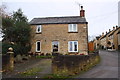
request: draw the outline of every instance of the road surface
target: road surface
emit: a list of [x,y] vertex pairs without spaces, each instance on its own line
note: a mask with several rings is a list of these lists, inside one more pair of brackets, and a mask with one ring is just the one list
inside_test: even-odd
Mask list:
[[118,78],[118,53],[120,52],[117,52],[113,51],[115,52],[107,51],[100,51],[101,62],[96,66],[87,72],[84,73],[76,77],[77,78]]

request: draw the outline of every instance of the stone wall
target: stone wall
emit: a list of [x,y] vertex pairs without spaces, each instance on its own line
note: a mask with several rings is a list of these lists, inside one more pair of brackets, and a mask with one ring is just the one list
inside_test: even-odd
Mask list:
[[69,76],[79,74],[77,73],[81,73],[85,71],[86,71],[97,64],[99,61],[99,54],[97,53],[93,54],[87,55],[62,55],[54,57],[52,61],[52,68],[53,74],[65,75]]
[[41,53],[45,53],[44,54],[48,53],[52,53],[52,41],[59,41],[59,53],[66,54],[68,53],[68,41],[78,41],[78,45],[79,53],[82,53],[87,54],[88,48],[87,40],[88,36],[87,33],[88,35],[87,28],[87,24],[80,24],[76,25],[78,26],[78,32],[74,33],[69,33],[68,30],[68,24],[46,24],[42,25],[42,33],[36,33],[36,25],[33,25],[31,26],[33,31],[32,33],[34,37],[32,39],[31,44],[32,42],[32,47],[31,52],[35,53],[36,51],[35,52],[36,48],[36,41],[41,41]]

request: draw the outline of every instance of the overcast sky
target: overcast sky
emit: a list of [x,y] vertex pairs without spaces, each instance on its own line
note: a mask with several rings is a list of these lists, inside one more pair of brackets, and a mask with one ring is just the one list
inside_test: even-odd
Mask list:
[[114,28],[112,27],[118,25],[118,1],[120,0],[19,0],[19,3],[18,0],[3,0],[2,3],[6,5],[8,9],[7,10],[7,11],[12,13],[13,11],[17,11],[20,7],[29,20],[30,22],[33,18],[38,17],[48,17],[65,16],[79,16],[80,14],[80,12],[79,7],[77,3],[79,3],[83,5],[85,12],[85,16],[88,22],[88,26],[89,32],[88,30],[88,35],[99,35],[103,33],[101,32],[104,32],[109,31],[107,30]]

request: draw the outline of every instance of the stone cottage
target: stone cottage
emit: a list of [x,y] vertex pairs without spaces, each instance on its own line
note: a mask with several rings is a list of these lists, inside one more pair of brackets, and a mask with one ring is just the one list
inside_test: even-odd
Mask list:
[[30,21],[30,24],[32,29],[32,33],[33,37],[31,41],[32,47],[31,52],[38,54],[44,54],[51,53],[49,54],[55,53],[64,54],[62,55],[69,54],[78,55],[83,54],[88,55],[88,22],[86,21],[85,14],[85,10],[83,10],[83,6],[81,6],[80,15],[81,16],[75,16],[59,17],[51,17],[39,18],[35,18]]

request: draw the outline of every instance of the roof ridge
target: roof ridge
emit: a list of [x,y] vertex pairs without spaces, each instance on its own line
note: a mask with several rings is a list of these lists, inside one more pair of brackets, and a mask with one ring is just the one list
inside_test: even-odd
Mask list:
[[42,19],[43,18],[43,19],[48,18],[73,18],[78,17],[82,18],[79,16],[59,16],[61,17],[57,16],[59,17],[40,17],[37,18],[37,17],[33,19]]

